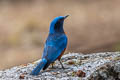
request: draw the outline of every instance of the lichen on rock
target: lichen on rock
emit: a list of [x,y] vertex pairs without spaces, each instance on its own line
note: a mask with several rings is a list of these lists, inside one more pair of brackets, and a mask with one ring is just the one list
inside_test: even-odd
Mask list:
[[21,79],[30,80],[42,80],[46,79],[50,80],[54,80],[58,79],[63,80],[120,80],[120,52],[106,52],[102,53],[98,53],[86,54],[86,55],[79,53],[73,53],[65,54],[62,58],[61,60],[65,68],[66,69],[62,69],[61,66],[57,60],[55,63],[54,68],[51,68],[51,65],[47,70],[43,71],[40,72],[39,75],[35,76],[30,75],[30,73],[40,60],[39,60],[35,62],[22,65],[13,67],[13,68],[8,69],[1,71],[0,72],[0,80],[17,80]]

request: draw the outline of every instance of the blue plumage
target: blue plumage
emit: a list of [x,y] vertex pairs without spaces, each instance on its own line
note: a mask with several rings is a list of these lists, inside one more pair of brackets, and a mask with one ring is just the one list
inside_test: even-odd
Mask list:
[[[61,55],[62,55],[67,46],[67,36],[65,34],[63,27],[64,20],[67,16],[68,17],[68,15],[66,16],[60,16],[55,18],[51,23],[48,37],[45,44],[43,53],[42,58],[42,59],[35,69],[31,72],[31,75],[38,75],[41,69],[45,70],[47,67],[57,59],[60,61]],[[60,62],[60,63],[62,66],[63,67],[62,63]]]

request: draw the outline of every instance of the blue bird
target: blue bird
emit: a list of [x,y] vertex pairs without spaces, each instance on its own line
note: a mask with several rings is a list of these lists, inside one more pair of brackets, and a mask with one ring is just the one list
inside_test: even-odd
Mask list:
[[58,59],[58,60],[60,63],[63,69],[64,67],[60,59],[61,59],[61,57],[64,53],[65,50],[67,46],[67,37],[64,31],[63,26],[64,21],[69,15],[66,16],[61,16],[57,17],[52,21],[50,25],[49,34],[46,41],[44,46],[44,50],[42,56],[42,58],[38,65],[33,70],[31,73],[31,75],[38,75],[41,69],[45,70],[49,65]]

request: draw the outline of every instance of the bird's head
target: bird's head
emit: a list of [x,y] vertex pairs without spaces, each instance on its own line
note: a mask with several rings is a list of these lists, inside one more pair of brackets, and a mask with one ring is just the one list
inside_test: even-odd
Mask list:
[[70,15],[65,15],[67,16],[61,16],[54,18],[50,25],[50,29],[49,33],[63,33],[64,31],[63,26],[64,20]]

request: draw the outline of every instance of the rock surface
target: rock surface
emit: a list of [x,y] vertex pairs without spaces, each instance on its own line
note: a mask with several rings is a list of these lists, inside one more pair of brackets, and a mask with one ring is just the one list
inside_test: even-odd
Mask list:
[[10,69],[5,69],[7,70],[0,71],[0,80],[17,80],[21,79],[30,80],[63,80],[120,80],[120,52],[107,52],[103,53],[97,53],[89,54],[85,55],[80,53],[73,53],[65,54],[62,58],[61,60],[65,68],[66,69],[62,69],[61,66],[57,60],[55,63],[54,68],[51,68],[51,66],[46,70],[45,71],[41,71],[39,75],[37,76],[28,75],[30,74],[30,73],[40,60],[37,61],[33,63],[30,63],[14,67]]

